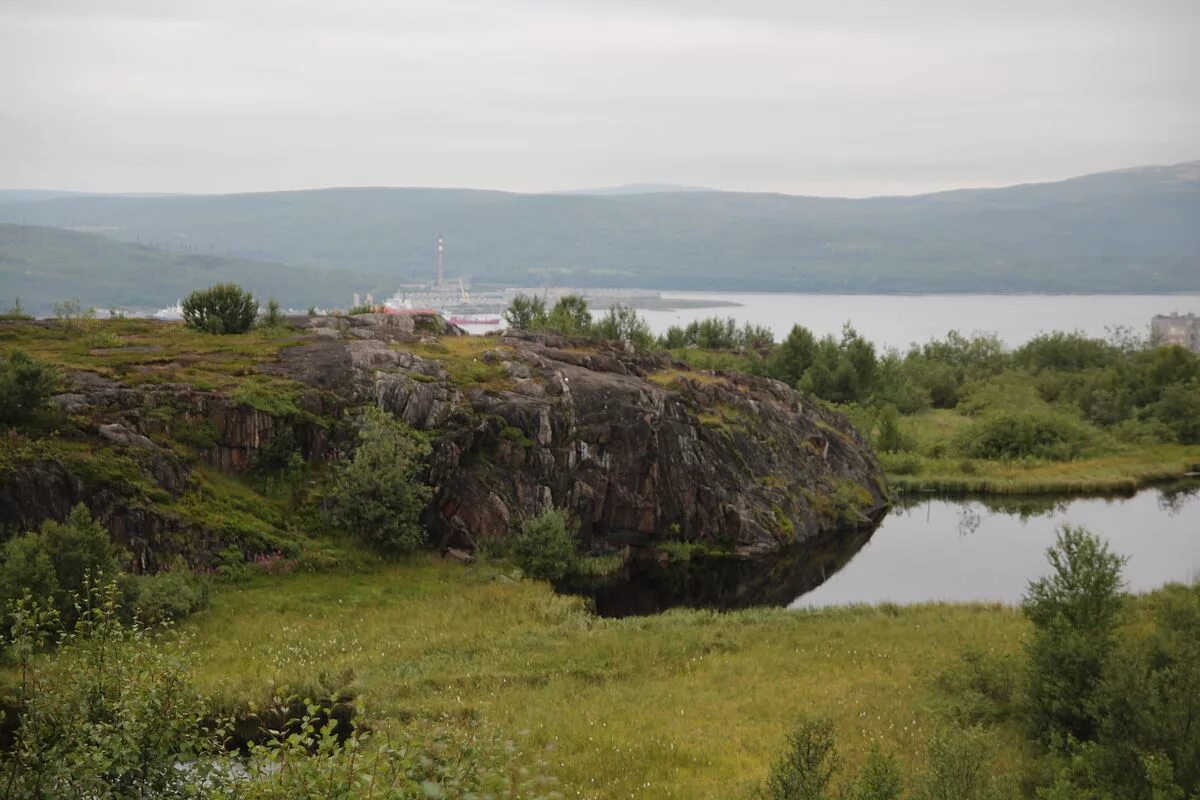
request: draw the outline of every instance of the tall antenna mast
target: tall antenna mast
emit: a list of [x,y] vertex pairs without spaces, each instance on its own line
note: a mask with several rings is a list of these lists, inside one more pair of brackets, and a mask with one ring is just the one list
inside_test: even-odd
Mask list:
[[436,286],[440,288],[444,286],[444,271],[443,267],[444,245],[443,237],[439,234],[437,241],[437,279]]

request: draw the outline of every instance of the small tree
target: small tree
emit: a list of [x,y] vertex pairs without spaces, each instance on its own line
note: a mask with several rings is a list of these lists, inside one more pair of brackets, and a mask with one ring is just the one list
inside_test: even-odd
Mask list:
[[815,362],[817,342],[812,332],[804,326],[794,325],[787,337],[774,350],[768,360],[768,375],[784,382],[794,387]]
[[766,783],[761,793],[768,800],[829,800],[831,779],[839,766],[833,722],[827,718],[802,717],[788,735],[785,752],[771,767]]
[[568,295],[559,299],[546,320],[546,328],[568,336],[585,336],[589,331],[592,324],[592,318],[586,302],[580,295]]
[[93,318],[95,314],[95,310],[91,308],[87,309],[83,308],[79,299],[73,298],[58,302],[53,305],[53,312],[55,317],[63,321],[69,325],[72,325],[81,320]]
[[327,509],[328,518],[333,526],[383,552],[397,554],[412,553],[423,544],[426,535],[418,519],[432,496],[432,489],[419,480],[423,459],[432,451],[425,438],[387,413],[370,406],[362,415],[357,434],[357,446],[352,457],[338,465]]
[[546,326],[547,317],[544,298],[519,294],[514,297],[510,305],[504,312],[503,316],[508,326],[518,330],[530,330]]
[[266,313],[262,315],[259,321],[260,327],[271,329],[277,328],[282,326],[284,322],[284,317],[281,311],[280,303],[274,298],[270,298],[268,302]]
[[1056,543],[1047,552],[1052,574],[1030,583],[1022,604],[1024,613],[1034,625],[1034,635],[1027,646],[1029,658],[1028,692],[1030,724],[1035,735],[1046,744],[1062,747],[1071,739],[1090,742],[1096,731],[1096,698],[1104,668],[1114,644],[1114,635],[1122,605],[1122,569],[1125,559],[1110,552],[1106,543],[1083,528],[1065,525],[1059,529]]
[[655,340],[645,319],[632,308],[617,303],[608,309],[605,315],[594,327],[594,334],[603,339],[627,341],[639,347],[650,348]]
[[258,311],[258,305],[253,295],[235,284],[216,284],[208,289],[191,292],[181,303],[183,318],[186,324],[193,329],[214,334],[235,334],[247,332],[253,324]]
[[526,574],[534,578],[546,580],[559,580],[574,568],[576,560],[575,539],[568,529],[567,513],[563,510],[550,508],[525,522],[520,533],[513,541],[513,553],[516,560]]
[[16,297],[9,308],[0,318],[19,320],[32,319],[27,315],[19,297]]
[[27,420],[46,404],[57,385],[57,376],[50,366],[34,360],[23,352],[14,350],[9,353],[7,358],[0,359],[0,423],[16,424]]

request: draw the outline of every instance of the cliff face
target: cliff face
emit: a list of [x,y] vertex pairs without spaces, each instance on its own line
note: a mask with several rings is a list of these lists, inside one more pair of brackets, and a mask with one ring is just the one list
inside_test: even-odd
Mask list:
[[[176,382],[144,383],[135,369],[67,369],[57,405],[73,422],[76,440],[88,443],[87,458],[71,457],[71,448],[39,449],[35,436],[22,439],[29,455],[0,467],[0,525],[19,530],[47,517],[62,518],[73,502],[86,502],[149,569],[168,551],[206,551],[233,542],[249,553],[286,549],[287,536],[270,531],[292,525],[263,513],[232,528],[222,517],[255,516],[253,497],[203,510],[220,474],[241,473],[282,440],[307,460],[338,458],[338,420],[358,405],[374,403],[430,435],[434,446],[427,473],[436,495],[425,516],[434,543],[467,548],[511,534],[525,518],[549,506],[567,507],[580,523],[580,537],[593,548],[669,540],[703,542],[744,553],[767,552],[831,531],[866,526],[887,503],[883,473],[868,447],[846,421],[777,382],[742,375],[696,372],[659,354],[526,333],[463,338],[439,320],[416,321],[369,315],[345,320],[322,318],[298,321],[303,330],[261,356],[247,374],[220,388]],[[93,459],[106,459],[107,468],[90,469]]]

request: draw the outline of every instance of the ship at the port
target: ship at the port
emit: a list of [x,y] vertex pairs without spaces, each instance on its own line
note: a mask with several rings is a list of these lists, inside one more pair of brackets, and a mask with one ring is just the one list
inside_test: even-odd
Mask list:
[[542,297],[548,308],[566,295],[580,295],[594,308],[602,308],[618,303],[630,304],[660,300],[661,292],[635,289],[550,287],[514,287],[473,291],[462,276],[449,283],[445,277],[445,239],[439,235],[437,239],[436,262],[437,270],[435,283],[400,289],[382,303],[386,310],[402,313],[418,309],[434,309],[454,324],[462,326],[496,326],[502,324],[502,314],[519,294]]

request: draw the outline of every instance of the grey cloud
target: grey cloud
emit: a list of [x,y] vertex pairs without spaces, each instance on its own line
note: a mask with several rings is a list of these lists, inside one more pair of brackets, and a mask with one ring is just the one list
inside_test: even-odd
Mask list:
[[756,190],[861,195],[1050,179],[1109,167],[1196,159],[1200,132],[1200,60],[1194,47],[1200,4],[1170,0],[1077,2],[774,2],[525,0],[509,3],[252,0],[115,0],[9,0],[0,11],[0,184],[117,191],[234,191],[351,184],[466,185],[532,190],[650,180]]

